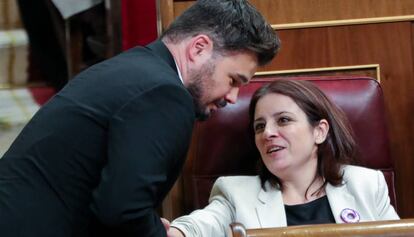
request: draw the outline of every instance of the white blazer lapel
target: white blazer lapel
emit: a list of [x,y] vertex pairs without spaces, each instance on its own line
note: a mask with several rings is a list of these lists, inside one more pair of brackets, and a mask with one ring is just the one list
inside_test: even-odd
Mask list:
[[287,226],[286,217],[281,191],[271,187],[267,181],[266,186],[266,192],[262,188],[258,196],[259,201],[256,210],[259,221],[261,228],[278,227],[283,227]]
[[346,223],[341,216],[342,215],[348,210],[350,210],[358,213],[358,206],[356,202],[354,197],[349,193],[347,189],[346,184],[339,186],[336,187],[331,185],[328,183],[326,187],[326,192],[332,212],[335,219],[336,223]]

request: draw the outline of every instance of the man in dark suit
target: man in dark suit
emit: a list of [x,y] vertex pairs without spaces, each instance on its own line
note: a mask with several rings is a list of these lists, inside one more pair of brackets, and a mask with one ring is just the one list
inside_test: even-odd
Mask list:
[[249,82],[258,66],[269,62],[274,56],[279,46],[279,40],[272,29],[258,12],[246,0],[199,0],[179,17],[164,33],[160,40],[145,47],[138,47],[89,68],[72,80],[35,115],[0,161],[0,232],[2,237],[37,236],[167,236],[155,209],[161,202],[175,181],[184,162],[191,135],[194,119],[205,119],[214,111],[230,103],[236,103],[239,87]]

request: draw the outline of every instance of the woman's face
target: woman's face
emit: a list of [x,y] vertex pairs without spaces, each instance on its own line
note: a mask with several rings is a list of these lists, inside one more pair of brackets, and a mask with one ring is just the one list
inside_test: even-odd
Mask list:
[[316,169],[317,163],[317,144],[322,143],[325,139],[328,128],[326,120],[322,119],[316,127],[312,127],[308,121],[305,112],[289,97],[281,94],[271,93],[264,96],[257,102],[255,110],[254,119],[255,142],[265,165],[270,172],[280,178],[287,177],[293,174],[310,169]]

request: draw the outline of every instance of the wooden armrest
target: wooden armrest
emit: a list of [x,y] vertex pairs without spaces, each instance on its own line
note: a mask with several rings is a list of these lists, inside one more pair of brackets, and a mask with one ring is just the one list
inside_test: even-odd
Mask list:
[[363,236],[390,237],[403,237],[414,236],[414,219],[400,219],[402,220],[384,221],[377,221],[346,224],[328,224],[308,225],[294,226],[278,228],[247,229],[240,223],[234,223],[230,224],[233,237],[306,237],[340,237]]

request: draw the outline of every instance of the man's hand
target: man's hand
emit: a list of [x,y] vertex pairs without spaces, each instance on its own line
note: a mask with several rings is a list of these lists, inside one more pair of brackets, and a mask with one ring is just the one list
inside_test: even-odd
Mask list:
[[168,234],[168,232],[170,228],[170,224],[169,220],[166,219],[161,217],[160,219],[163,224],[166,231]]
[[185,237],[185,235],[179,230],[175,228],[174,227],[170,228],[170,223],[167,219],[163,218],[160,218],[162,223],[163,223],[165,229],[167,233],[167,237]]

